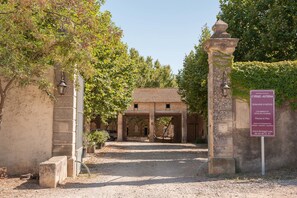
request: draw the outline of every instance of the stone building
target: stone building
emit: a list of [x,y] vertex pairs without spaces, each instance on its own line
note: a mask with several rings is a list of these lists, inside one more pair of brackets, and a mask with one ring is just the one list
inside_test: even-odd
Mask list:
[[[188,114],[187,105],[182,101],[177,89],[175,88],[139,88],[134,90],[133,97],[133,101],[130,107],[122,114],[118,115],[118,125],[117,129],[118,135],[118,141],[126,140],[130,136],[144,137],[148,136],[150,141],[155,141],[157,137],[165,136],[171,138],[173,142],[194,142],[198,139],[205,139],[206,137],[203,120],[200,116]],[[171,124],[167,126],[158,123],[159,118],[165,118],[169,119]]]

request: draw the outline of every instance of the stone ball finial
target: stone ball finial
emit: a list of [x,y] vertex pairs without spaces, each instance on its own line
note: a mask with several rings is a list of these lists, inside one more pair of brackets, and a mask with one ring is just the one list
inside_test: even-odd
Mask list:
[[223,21],[219,19],[214,25],[212,28],[212,29],[214,32],[214,34],[210,37],[213,38],[230,38],[231,36],[226,31],[228,27],[228,24]]

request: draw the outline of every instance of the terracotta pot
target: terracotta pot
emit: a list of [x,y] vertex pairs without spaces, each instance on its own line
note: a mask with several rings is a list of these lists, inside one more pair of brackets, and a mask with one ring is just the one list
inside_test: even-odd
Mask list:
[[104,146],[103,143],[97,143],[97,148],[100,149]]
[[88,146],[87,149],[87,153],[94,153],[95,151],[95,146]]

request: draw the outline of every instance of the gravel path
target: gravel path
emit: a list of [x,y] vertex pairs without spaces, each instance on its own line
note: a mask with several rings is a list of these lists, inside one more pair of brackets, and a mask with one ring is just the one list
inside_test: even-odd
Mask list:
[[185,144],[146,143],[126,142],[119,143],[115,142],[110,142],[103,149],[97,150],[96,154],[90,155],[86,159],[92,173],[91,178],[87,178],[87,174],[82,174],[76,179],[68,178],[65,183],[54,189],[43,189],[38,186],[36,181],[23,181],[16,178],[0,179],[0,197],[96,197],[105,198],[114,197],[137,198],[142,197],[161,198],[166,197],[171,198],[186,197],[184,198],[201,197],[226,197],[230,198],[237,197],[265,197],[297,197],[297,170],[269,172],[264,178],[257,174],[237,174],[231,177],[211,177],[206,174],[207,170],[207,147],[203,145]]

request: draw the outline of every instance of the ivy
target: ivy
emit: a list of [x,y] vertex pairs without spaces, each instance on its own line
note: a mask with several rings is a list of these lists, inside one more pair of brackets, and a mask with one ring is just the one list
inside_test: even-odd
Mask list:
[[281,106],[287,104],[289,104],[293,109],[297,109],[297,61],[283,61],[281,62],[268,63],[260,62],[237,62],[233,64],[231,75],[231,80],[233,92],[233,97],[243,99],[249,101],[249,91],[259,89],[270,89],[275,90],[276,100],[277,106]]

